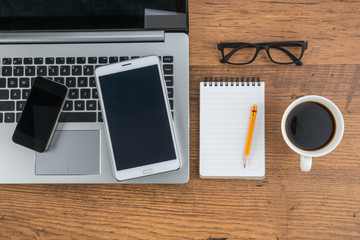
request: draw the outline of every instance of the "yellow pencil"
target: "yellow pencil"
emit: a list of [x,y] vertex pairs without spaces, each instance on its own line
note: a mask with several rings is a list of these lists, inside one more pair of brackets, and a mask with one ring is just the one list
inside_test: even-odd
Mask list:
[[252,108],[250,122],[248,132],[247,139],[244,156],[244,169],[246,166],[247,162],[250,152],[251,145],[253,133],[255,122],[256,117],[257,113],[257,105],[253,105]]

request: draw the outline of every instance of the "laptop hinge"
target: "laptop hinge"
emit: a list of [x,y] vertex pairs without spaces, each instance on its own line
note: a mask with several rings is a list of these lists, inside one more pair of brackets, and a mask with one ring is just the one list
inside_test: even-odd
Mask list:
[[165,34],[164,31],[114,31],[92,32],[62,32],[56,31],[58,32],[0,32],[0,44],[18,43],[25,44],[48,43],[106,43],[129,42],[163,42],[165,38]]

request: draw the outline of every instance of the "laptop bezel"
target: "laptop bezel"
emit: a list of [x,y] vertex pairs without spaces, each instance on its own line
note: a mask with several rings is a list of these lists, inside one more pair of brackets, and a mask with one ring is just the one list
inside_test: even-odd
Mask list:
[[[85,17],[67,16],[62,18],[56,17],[39,17],[35,18],[27,17],[16,18],[2,17],[0,14],[0,32],[43,32],[60,31],[73,32],[92,32],[124,31],[162,30],[166,32],[183,32],[188,33],[189,27],[188,0],[175,0],[176,2],[178,12],[174,15],[147,16],[155,24],[147,24],[145,20],[143,26],[133,26],[125,27],[125,22],[122,26],[120,20],[124,20],[124,16],[109,16],[93,17],[95,16]],[[85,24],[91,20],[92,24],[91,25]],[[81,23],[77,24],[77,23],[81,18]],[[162,21],[163,25],[159,25]]]

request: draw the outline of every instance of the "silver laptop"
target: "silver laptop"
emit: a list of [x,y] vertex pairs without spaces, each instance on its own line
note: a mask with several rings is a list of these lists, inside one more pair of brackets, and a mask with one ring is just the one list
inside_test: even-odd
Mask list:
[[[136,0],[86,1],[74,0],[32,1],[12,0],[2,2],[0,15],[0,183],[118,183],[115,179],[108,151],[94,77],[94,69],[99,66],[138,57],[156,54],[161,58],[173,116],[182,165],[181,170],[130,180],[125,183],[186,183],[189,178],[189,66],[188,13],[186,0],[160,0],[144,1]],[[68,98],[61,115],[60,121],[48,151],[44,153],[38,153],[11,142],[12,135],[33,80],[37,76],[43,76],[64,84],[70,89]]]

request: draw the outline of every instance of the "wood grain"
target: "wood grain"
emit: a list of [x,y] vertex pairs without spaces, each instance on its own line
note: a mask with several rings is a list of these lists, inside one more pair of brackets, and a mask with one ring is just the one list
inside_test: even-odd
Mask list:
[[[190,0],[190,104],[191,124],[190,129],[191,163],[189,183],[182,185],[0,185],[0,239],[203,239],[360,239],[360,161],[358,152],[360,145],[360,106],[359,83],[360,71],[359,30],[360,22],[359,15],[360,3],[355,1],[250,1]],[[259,76],[266,84],[266,177],[263,181],[199,179],[199,83],[206,76]],[[339,147],[329,155],[314,159],[311,173],[300,172],[298,156],[287,147],[281,136],[280,121],[285,108],[296,98],[310,94],[320,95],[331,99],[340,109],[345,119],[345,135]],[[215,44],[220,41],[242,41],[255,42],[276,40],[309,40],[309,48],[305,53],[303,66],[281,66],[270,63],[265,54],[261,54],[253,64],[246,66],[231,66],[218,63],[219,55]]]
[[[360,41],[359,27],[360,27],[359,15],[360,1],[333,1],[325,0],[321,1],[311,0],[294,1],[260,0],[256,1],[246,0],[230,0],[224,1],[212,0],[193,1],[189,0],[190,16],[190,27],[191,57],[190,61],[191,65],[206,64],[216,64],[220,55],[216,47],[217,42],[258,42],[303,40],[309,42],[309,47],[305,54],[303,61],[306,64],[350,64],[359,63],[360,52],[356,43]],[[264,51],[253,64],[264,65],[272,64]]]

